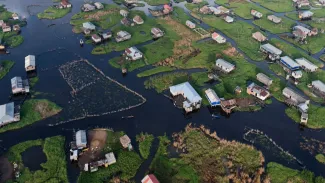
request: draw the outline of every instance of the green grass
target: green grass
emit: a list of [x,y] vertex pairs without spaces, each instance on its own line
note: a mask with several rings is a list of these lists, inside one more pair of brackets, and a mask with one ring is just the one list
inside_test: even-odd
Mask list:
[[71,8],[64,8],[62,9],[56,8],[52,6],[51,6],[45,10],[44,11],[44,12],[37,14],[38,18],[41,19],[49,19],[53,20],[54,19],[58,19],[63,17],[68,14],[71,10]]
[[307,170],[303,170],[301,171],[289,168],[282,165],[274,162],[271,162],[267,164],[267,173],[270,178],[272,183],[283,183],[287,182],[302,183],[320,183],[325,181],[324,177],[315,177],[314,173],[311,172]]
[[282,102],[284,102],[285,98],[282,93],[282,91],[286,86],[286,84],[278,78],[273,78],[273,80],[272,84],[270,88],[270,91],[273,97]]
[[167,0],[145,0],[143,1],[149,4],[149,5],[154,6],[165,4],[169,3],[171,1]]
[[320,59],[325,62],[325,54],[324,54],[320,56]]
[[0,128],[0,133],[5,132],[11,130],[22,128],[26,126],[30,125],[36,122],[59,113],[62,109],[54,103],[49,101],[45,99],[31,99],[25,101],[21,108],[20,115],[20,121],[9,124]]
[[31,87],[34,87],[39,80],[39,78],[38,77],[34,77],[30,79],[29,78],[29,83]]
[[130,72],[136,69],[143,67],[147,65],[144,60],[145,59],[142,59],[134,61],[127,61],[125,60],[121,63],[119,63],[119,61],[121,58],[122,57],[117,57],[115,58],[114,58],[110,60],[109,59],[109,63],[112,67],[119,68],[125,68]]
[[143,132],[141,133],[140,134],[136,136],[136,141],[138,142],[139,146],[139,150],[141,155],[143,159],[148,159],[149,155],[150,155],[150,151],[152,143],[154,139],[154,136],[152,134],[144,133]]
[[[232,8],[235,13],[236,14],[241,17],[245,19],[252,19],[254,18],[250,11],[253,9],[263,14],[263,18],[264,16],[265,18],[266,14],[270,14],[271,12],[252,3],[244,1],[236,2],[237,1],[233,2],[230,1],[229,6],[226,7]],[[216,3],[219,3],[219,0],[215,0]],[[221,5],[223,1],[224,0],[221,0]]]
[[[67,171],[66,166],[66,161],[64,147],[65,141],[64,137],[60,136],[53,137],[49,137],[44,140],[40,139],[36,140],[23,142],[14,146],[10,148],[7,155],[10,162],[16,162],[19,166],[21,176],[15,181],[23,183],[28,183],[57,182],[68,183]],[[46,162],[41,164],[42,169],[32,172],[26,167],[24,167],[22,160],[21,153],[33,146],[42,146],[44,152],[47,158]]]
[[245,22],[240,21],[236,21],[230,24],[226,23],[225,21],[220,18],[216,17],[212,15],[206,15],[208,16],[203,16],[203,21],[212,27],[218,29],[236,42],[238,46],[247,56],[253,60],[257,61],[261,61],[265,59],[262,53],[258,52],[259,48],[259,44],[256,40],[252,38],[252,33],[253,33],[259,30],[257,30],[251,25]]
[[294,11],[295,9],[295,8],[292,1],[290,1],[284,0],[286,1],[280,0],[252,0],[255,2],[259,3],[260,5],[265,7],[276,12],[285,12]]
[[18,46],[22,44],[24,40],[23,36],[19,35],[16,35],[12,36],[4,40],[6,43],[7,44],[11,47],[13,48]]
[[325,34],[319,34],[315,36],[308,36],[306,40],[307,42],[307,44],[302,44],[295,40],[290,37],[281,37],[284,39],[303,49],[312,54],[315,54],[322,50],[325,46],[325,42],[323,41],[325,38]]
[[5,5],[0,5],[0,20],[8,21],[8,20],[12,18],[12,12],[7,11],[7,8],[6,10]]
[[150,168],[150,172],[152,172],[157,178],[161,183],[180,182],[196,183],[199,182],[199,178],[195,170],[190,166],[179,159],[169,159],[168,157],[168,153],[167,148],[170,144],[170,141],[166,135],[165,136],[161,136],[157,138],[159,139],[159,144],[158,149],[152,162],[151,163]]
[[[307,127],[314,129],[316,129],[325,128],[325,116],[323,115],[325,111],[325,108],[323,107],[319,107],[312,104],[309,105],[308,114],[308,120]],[[300,123],[300,114],[298,110],[294,108],[287,108],[285,112],[286,112],[287,115],[295,121],[295,122]]]
[[[121,51],[129,47],[151,40],[152,38],[150,34],[151,28],[157,26],[156,20],[154,19],[146,19],[146,17],[143,12],[137,11],[132,11],[129,16],[132,17],[136,15],[140,15],[144,20],[144,24],[141,25],[137,25],[133,27],[129,27],[122,25],[116,26],[112,28],[112,32],[116,33],[122,30],[127,32],[131,34],[132,38],[128,40],[122,42],[116,43],[118,42],[111,42],[108,44],[97,46],[96,46],[92,52],[92,54],[109,53],[113,51]],[[98,49],[102,50],[100,51],[102,52],[98,52]]]
[[144,71],[138,74],[137,73],[137,77],[146,77],[156,74],[164,72],[166,72],[174,70],[174,68],[166,66],[158,66],[160,67],[155,67],[155,68]]
[[270,70],[272,70],[275,74],[279,76],[286,77],[286,73],[282,67],[278,64],[270,64],[269,66]]
[[267,19],[267,15],[266,15],[260,19],[254,21],[253,23],[261,28],[262,28],[274,34],[284,33],[291,32],[292,29],[291,29],[295,24],[295,22],[287,18],[282,17],[282,19],[281,23],[277,24]]
[[144,46],[140,48],[140,51],[142,51],[148,61],[149,64],[153,64],[163,60],[173,55],[173,49],[174,45],[173,40],[172,40],[168,37],[166,36],[150,44]]
[[183,82],[188,81],[188,74],[184,72],[176,72],[174,73],[166,74],[155,76],[153,76],[146,80],[144,84],[146,89],[154,89],[159,93],[160,93],[169,88],[170,86],[178,84]]
[[1,61],[0,63],[3,68],[2,69],[1,71],[0,69],[0,79],[1,79],[8,73],[15,63],[15,62],[7,60],[3,60],[5,61]]
[[310,61],[319,67],[323,67],[324,65],[323,63],[313,58],[307,54],[298,50],[298,49],[293,46],[289,44],[284,42],[284,41],[274,38],[273,38],[270,40],[271,44],[272,44],[284,52],[283,56],[284,55],[286,55],[292,58],[293,59],[299,58],[303,57]]
[[[104,6],[104,8],[100,10],[96,10],[91,12],[80,12],[72,16],[71,21],[70,19],[70,24],[78,28],[81,27],[82,27],[82,23],[87,22],[91,22],[95,25],[101,27],[102,29],[106,29],[110,28],[115,25],[119,23],[122,17],[119,13],[120,7],[116,5],[112,4],[103,4]],[[100,17],[98,20],[93,18],[87,18],[85,17],[93,15],[100,11],[103,12],[107,12],[107,14]]]
[[208,77],[208,73],[206,72],[199,72],[191,74],[191,79],[194,84],[195,82],[195,85],[200,86],[204,86],[205,83],[210,80]]
[[325,156],[322,154],[318,154],[314,157],[316,158],[318,162],[325,164]]

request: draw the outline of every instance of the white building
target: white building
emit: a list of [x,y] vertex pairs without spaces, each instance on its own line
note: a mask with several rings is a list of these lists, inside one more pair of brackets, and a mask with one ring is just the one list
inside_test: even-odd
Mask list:
[[251,10],[251,15],[255,17],[256,18],[262,18],[263,14],[262,13],[255,10]]
[[304,70],[309,72],[313,72],[317,71],[318,67],[317,65],[316,67],[316,65],[312,63],[308,60],[304,58],[299,58],[294,60],[302,67],[300,68],[304,69]]
[[312,31],[307,28],[300,25],[296,25],[298,26],[294,26],[293,29],[294,30],[298,30],[302,32],[303,34],[308,35],[311,33],[311,32]]
[[235,69],[235,65],[232,64],[222,59],[217,59],[216,62],[216,67],[223,71],[223,72],[228,73],[229,73]]
[[4,21],[2,20],[0,20],[0,25],[1,27],[4,23]]
[[265,53],[269,55],[268,56],[271,60],[275,60],[280,59],[280,57],[282,53],[282,51],[272,45],[268,43],[266,44],[264,44],[260,46],[260,50]]
[[96,29],[96,26],[90,22],[86,22],[84,23],[83,24],[83,28],[85,29],[92,30],[92,31]]
[[19,20],[19,17],[17,13],[13,13],[12,16],[13,19],[15,20]]
[[137,15],[133,18],[133,22],[139,25],[143,24],[144,22],[144,20],[138,15]]
[[84,130],[79,130],[78,132],[77,130],[75,137],[76,135],[76,145],[78,149],[82,149],[87,147],[87,138],[86,131]]
[[316,91],[320,92],[321,95],[325,95],[325,85],[322,81],[318,80],[314,80],[316,81],[312,81],[312,85],[313,89],[318,90]]
[[182,95],[183,96],[185,100],[183,102],[183,108],[184,108],[186,112],[190,112],[201,107],[202,98],[200,96],[190,84],[189,82],[184,82],[186,83],[183,83],[173,86],[170,87],[170,93],[174,96]]
[[158,38],[164,36],[164,32],[160,29],[155,27],[151,29],[151,34],[152,34],[154,38]]
[[264,101],[265,100],[270,96],[270,92],[264,88],[255,84],[256,83],[251,83],[247,88],[247,93],[250,95],[252,95],[258,98],[259,99]]
[[5,23],[3,23],[2,26],[2,30],[4,33],[9,32],[11,32],[11,27]]
[[300,69],[300,65],[294,61],[294,60],[287,56],[283,56],[285,57],[281,57],[280,62],[287,68],[292,71],[295,71]]
[[217,43],[221,44],[226,42],[226,38],[225,38],[219,34],[215,32],[213,33],[212,33],[211,37],[213,37],[211,38],[217,42]]
[[105,157],[108,165],[112,165],[112,164],[116,163],[116,159],[114,153],[112,152],[105,154]]
[[234,18],[233,18],[229,16],[225,16],[224,19],[227,23],[231,23],[234,22]]
[[143,55],[141,51],[140,51],[135,47],[129,47],[131,48],[127,48],[125,51],[125,53],[128,59],[129,58],[131,60],[136,61],[134,60],[138,60],[144,57],[143,56]]
[[298,79],[302,78],[302,74],[303,75],[302,71],[298,70],[297,71],[293,71],[291,74],[291,75],[293,78]]
[[27,79],[23,81],[21,77],[15,77],[11,79],[12,93],[15,94],[25,93],[29,93],[29,84]]
[[269,15],[268,14],[267,19],[277,24],[280,23],[281,23],[282,19],[281,18],[274,15]]
[[92,38],[93,42],[98,43],[100,43],[102,40],[97,34],[93,34],[91,38]]
[[117,43],[118,42],[125,41],[131,39],[131,34],[127,33],[129,32],[123,31],[119,31],[117,34],[116,39],[115,37]]
[[11,103],[0,105],[0,126],[2,126],[10,123],[19,121],[20,120],[19,111],[16,115],[14,104],[14,102],[11,102]]
[[209,102],[212,107],[216,106],[220,106],[221,102],[220,103],[220,99],[215,92],[215,91],[209,88],[210,89],[205,90],[205,95],[207,98]]
[[103,9],[104,8],[103,4],[99,2],[95,2],[94,5],[97,9]]
[[310,101],[306,99],[290,88],[288,87],[287,87],[283,89],[282,94],[288,99],[293,102],[294,105],[302,112],[307,112],[308,108],[308,105]]
[[95,10],[95,6],[92,5],[87,3],[88,4],[84,4],[82,8],[83,11],[87,12]]
[[122,9],[121,11],[120,9],[120,15],[124,16],[122,17],[127,17],[129,13],[128,11]]
[[258,81],[262,83],[267,86],[270,86],[272,84],[273,80],[263,73],[258,73],[256,76]]
[[36,69],[36,65],[35,56],[33,55],[29,55],[25,57],[25,69],[28,73],[28,71],[32,71]]
[[192,28],[190,29],[194,29],[196,26],[197,25],[189,20],[187,20],[186,23],[187,27]]

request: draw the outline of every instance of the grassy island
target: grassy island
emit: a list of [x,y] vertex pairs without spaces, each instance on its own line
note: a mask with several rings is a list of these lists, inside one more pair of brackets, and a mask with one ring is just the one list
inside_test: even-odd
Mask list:
[[314,173],[311,172],[307,170],[303,170],[301,171],[289,168],[282,165],[274,162],[271,162],[267,164],[267,174],[271,182],[278,183],[290,182],[299,183],[324,183],[325,179],[324,178],[319,176],[315,177]]
[[[34,140],[23,142],[14,146],[10,148],[7,154],[8,159],[12,163],[17,163],[20,173],[20,177],[15,182],[27,182],[27,183],[31,182],[35,183],[50,182],[55,182],[68,183],[68,180],[66,166],[66,161],[64,147],[65,141],[64,137],[60,136],[53,137],[49,137],[44,140],[42,139]],[[41,146],[46,156],[47,160],[46,162],[41,164],[42,169],[34,172],[30,171],[27,167],[25,167],[23,163],[21,154],[29,148],[35,146]]]
[[[312,104],[309,106],[308,113],[308,120],[307,127],[315,129],[325,128],[325,118],[324,114],[325,112],[325,108],[323,107],[319,107]],[[295,122],[300,123],[300,113],[297,109],[293,108],[287,108],[285,112],[286,112],[287,115],[295,121]]]
[[139,149],[141,156],[145,159],[147,159],[149,157],[150,153],[151,146],[154,139],[154,136],[150,134],[146,133],[140,133],[140,134],[136,136],[136,139],[139,145]]
[[43,11],[45,12],[40,13],[37,15],[39,19],[58,19],[63,17],[68,14],[71,10],[71,8],[62,8],[62,9],[55,7],[51,6],[45,10]]
[[[170,142],[166,136],[159,137],[160,143],[156,154],[149,170],[154,173],[161,182],[185,182],[226,182],[230,179],[242,182],[252,177],[259,178],[262,172],[264,159],[262,153],[251,146],[232,141],[228,141],[217,137],[216,132],[211,132],[203,126],[196,128],[189,125],[186,127],[185,131],[175,135],[173,144],[176,148],[180,149],[179,152],[183,152],[183,148],[186,149],[186,153],[180,153],[180,158],[169,158],[167,148]],[[242,167],[241,171],[245,176],[238,177],[236,174],[237,167]]]
[[314,157],[316,158],[318,162],[325,164],[325,156],[322,154],[318,154]]
[[294,11],[295,9],[294,5],[293,5],[292,1],[283,1],[271,0],[273,1],[265,0],[254,0],[252,1],[258,3],[262,6],[273,11],[278,12],[285,12]]
[[0,133],[5,132],[11,130],[18,129],[32,124],[43,119],[50,117],[59,113],[62,109],[54,103],[45,99],[29,99],[31,100],[26,100],[22,106],[21,105],[20,117],[20,121],[18,122],[12,123],[0,128]]
[[8,73],[15,63],[15,62],[7,60],[0,62],[0,79],[1,79]]

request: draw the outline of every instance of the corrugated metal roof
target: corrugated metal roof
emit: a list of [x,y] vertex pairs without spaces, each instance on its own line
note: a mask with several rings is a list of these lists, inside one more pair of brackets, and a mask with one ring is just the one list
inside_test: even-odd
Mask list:
[[291,69],[299,69],[300,67],[301,66],[289,57],[287,56],[283,56],[285,57],[281,57],[281,62],[285,65]]
[[294,30],[300,30],[306,34],[310,33],[312,31],[307,28],[299,25],[298,26],[294,26]]
[[188,100],[192,103],[196,103],[201,101],[203,99],[200,96],[196,91],[190,84],[191,83],[186,82],[184,83],[183,83],[173,86],[170,87],[170,92],[174,95],[183,94],[187,99]]
[[11,83],[12,89],[21,88],[23,88],[23,82],[21,77],[15,77],[11,79]]
[[217,59],[216,61],[216,65],[218,65],[218,64],[225,68],[230,70],[234,69],[235,65],[232,64],[222,59]]
[[324,92],[325,94],[325,85],[322,81],[318,80],[314,80],[316,81],[312,81],[312,86],[316,88],[322,92]]
[[318,69],[318,65],[317,67],[316,65],[312,63],[308,60],[304,58],[297,58],[299,59],[295,59],[295,60],[299,65],[308,69],[309,70],[314,71]]
[[220,105],[220,99],[217,95],[214,90],[210,89],[209,89],[205,90],[205,92],[206,96],[209,101],[209,103],[212,105],[210,106]]
[[282,53],[282,51],[274,46],[268,43],[267,44],[261,45],[261,49],[262,48],[268,52],[279,55],[283,54]]
[[270,85],[271,84],[273,80],[263,73],[259,73],[256,75],[257,79],[257,80],[266,85]]
[[15,120],[14,117],[14,102],[12,102],[7,104],[1,105],[0,106],[0,124],[1,124],[13,121]]
[[282,92],[283,94],[284,95],[292,100],[293,100],[299,103],[305,103],[307,100],[297,93],[292,89],[288,87],[287,87],[285,88],[284,88]]
[[84,130],[80,130],[76,132],[76,143],[77,147],[85,147],[87,144],[87,140],[86,131]]
[[33,55],[29,55],[25,57],[25,68],[27,68],[29,66],[34,66],[35,68],[36,65],[35,60],[35,56]]

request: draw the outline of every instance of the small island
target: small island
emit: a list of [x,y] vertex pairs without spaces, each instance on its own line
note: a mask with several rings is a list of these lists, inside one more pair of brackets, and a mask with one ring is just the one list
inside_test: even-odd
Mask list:
[[62,0],[60,4],[58,5],[54,5],[48,8],[42,13],[40,13],[37,15],[39,19],[49,19],[53,20],[54,19],[58,19],[63,17],[68,14],[71,10],[72,6],[68,1],[69,0]]
[[1,79],[8,73],[15,63],[15,62],[7,60],[5,61],[0,62],[0,79]]

